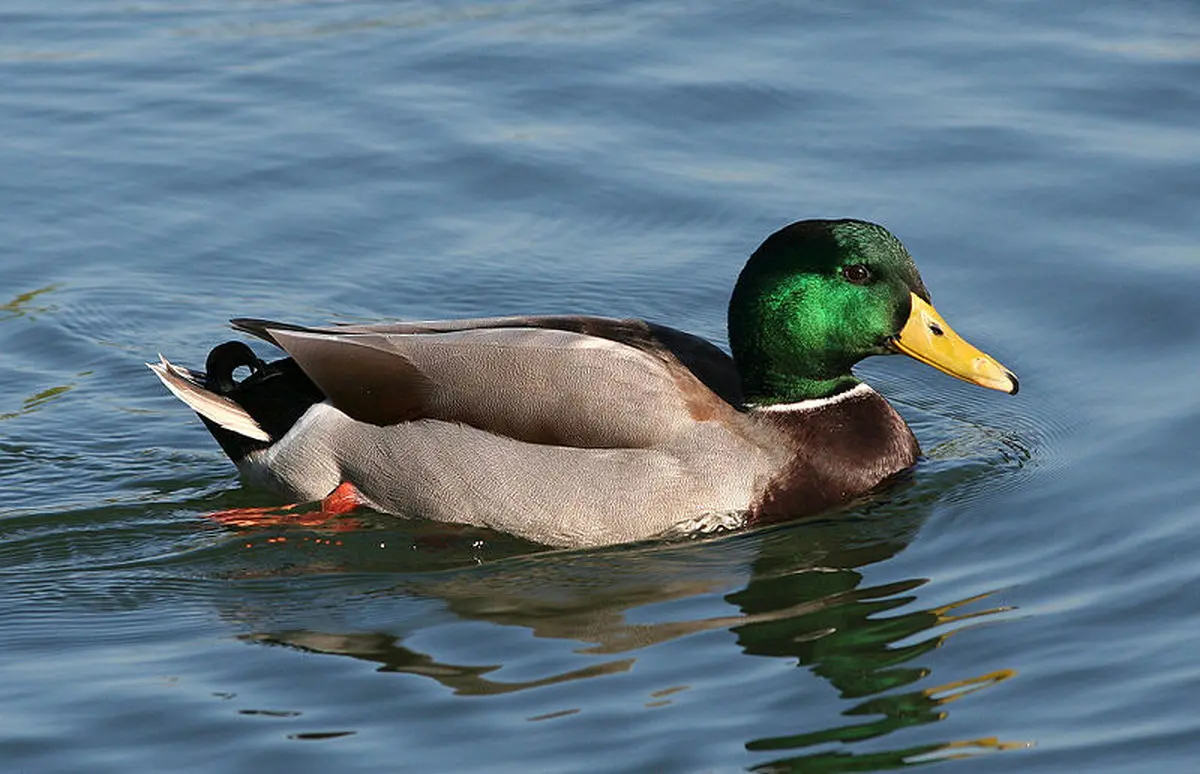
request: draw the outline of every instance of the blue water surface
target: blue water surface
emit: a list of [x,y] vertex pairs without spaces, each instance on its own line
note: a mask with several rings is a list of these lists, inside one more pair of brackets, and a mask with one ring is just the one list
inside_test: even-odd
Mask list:
[[[0,761],[13,772],[730,772],[870,772],[928,763],[959,772],[1188,772],[1200,757],[1198,611],[1200,484],[1200,14],[1192,3],[675,3],[184,0],[113,3],[0,0],[0,706]],[[908,482],[823,518],[707,540],[555,552],[500,535],[360,513],[331,527],[227,528],[206,517],[219,510],[279,502],[243,484],[200,423],[142,366],[159,352],[197,367],[236,315],[315,323],[566,311],[653,319],[724,342],[724,304],[745,256],[772,230],[801,217],[859,217],[884,223],[909,246],[945,318],[1022,376],[1018,397],[983,392],[902,358],[868,361],[859,370],[909,419],[927,454]]]

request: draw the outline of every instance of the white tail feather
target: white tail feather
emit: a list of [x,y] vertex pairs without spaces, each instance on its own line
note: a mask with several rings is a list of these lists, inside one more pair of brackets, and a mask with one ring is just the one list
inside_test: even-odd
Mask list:
[[230,399],[205,389],[197,382],[194,374],[189,370],[173,365],[160,354],[160,363],[150,363],[146,364],[159,378],[170,392],[198,413],[223,428],[255,440],[270,442],[271,438],[245,409]]

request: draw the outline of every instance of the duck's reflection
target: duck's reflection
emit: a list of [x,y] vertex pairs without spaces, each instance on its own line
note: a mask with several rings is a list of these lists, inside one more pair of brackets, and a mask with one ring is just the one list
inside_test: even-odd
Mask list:
[[[375,587],[368,595],[373,599],[436,599],[453,618],[523,628],[536,636],[581,644],[573,652],[600,657],[587,665],[523,681],[502,678],[504,663],[463,663],[414,648],[412,634],[381,631],[340,632],[301,626],[262,627],[246,640],[377,662],[381,671],[426,676],[462,696],[492,696],[629,671],[644,648],[712,629],[732,632],[744,654],[789,659],[828,682],[849,707],[840,711],[844,724],[745,742],[746,749],[758,753],[792,751],[792,755],[759,766],[760,770],[860,771],[959,756],[1007,745],[994,739],[958,740],[856,754],[855,744],[946,717],[946,703],[1012,677],[1012,670],[995,671],[933,687],[915,687],[932,679],[920,657],[943,644],[965,619],[994,616],[1003,608],[988,607],[985,594],[934,607],[921,607],[918,592],[925,578],[871,585],[864,582],[864,568],[893,556],[910,542],[921,518],[891,511],[786,527],[704,543],[632,547],[582,553],[556,552],[508,559],[469,569],[412,575],[390,588]],[[661,691],[646,707],[669,703],[678,686]],[[241,606],[237,616],[253,620]]]

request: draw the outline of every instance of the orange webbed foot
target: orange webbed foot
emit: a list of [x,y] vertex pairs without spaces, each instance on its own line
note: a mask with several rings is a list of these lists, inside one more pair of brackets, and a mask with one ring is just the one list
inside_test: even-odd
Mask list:
[[[321,501],[319,510],[294,513],[300,504],[262,507],[238,508],[220,511],[208,515],[207,518],[224,526],[243,528],[259,528],[287,526],[321,527],[334,519],[354,511],[363,504],[363,499],[354,485],[348,482],[343,482]],[[343,521],[331,527],[337,531],[343,531],[359,527],[358,522]]]

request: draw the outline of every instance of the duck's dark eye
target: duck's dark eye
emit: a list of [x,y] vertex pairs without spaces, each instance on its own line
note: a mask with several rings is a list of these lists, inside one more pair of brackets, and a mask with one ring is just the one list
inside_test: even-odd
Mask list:
[[843,268],[841,272],[842,276],[848,281],[852,283],[861,285],[866,284],[872,279],[872,271],[865,264],[851,264]]

